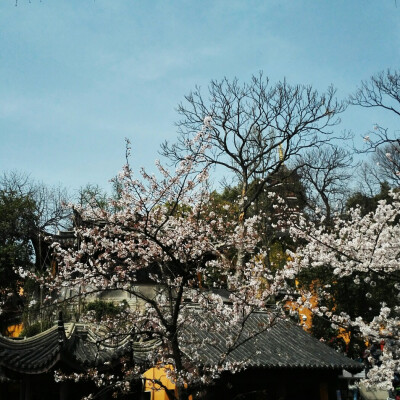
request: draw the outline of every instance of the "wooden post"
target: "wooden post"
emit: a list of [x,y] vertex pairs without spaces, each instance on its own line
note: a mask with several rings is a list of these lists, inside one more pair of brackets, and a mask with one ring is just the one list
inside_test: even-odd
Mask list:
[[68,400],[69,398],[69,386],[68,382],[60,382],[59,399],[60,400]]
[[31,400],[31,386],[30,377],[28,376],[24,376],[22,380],[22,387],[20,393],[20,399],[25,400]]
[[329,400],[329,395],[328,386],[327,382],[321,382],[320,385],[320,400]]

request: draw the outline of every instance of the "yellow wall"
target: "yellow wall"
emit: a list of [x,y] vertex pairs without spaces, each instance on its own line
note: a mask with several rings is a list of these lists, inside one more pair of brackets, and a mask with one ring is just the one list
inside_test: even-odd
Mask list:
[[[151,392],[151,400],[169,400],[167,395],[163,387],[153,381],[158,381],[169,390],[174,390],[176,396],[177,396],[177,392],[175,387],[175,383],[168,376],[168,370],[173,371],[173,365],[169,365],[162,367],[155,367],[151,368],[145,372],[142,376],[145,380],[145,392]],[[189,399],[192,400],[192,396],[189,396]]]
[[7,327],[7,336],[10,337],[19,337],[20,334],[23,328],[23,324],[21,323],[22,324],[12,325]]
[[[294,301],[288,301],[286,305],[293,310],[297,310],[298,311],[301,324],[304,330],[309,331],[311,330],[312,326],[313,312],[308,308],[304,306],[300,306]],[[338,337],[343,339],[347,345],[350,341],[350,334],[347,330],[343,328],[339,328],[339,332]],[[312,307],[316,307],[318,305],[317,296],[313,294],[308,300]],[[314,285],[318,284],[318,280],[314,280],[311,285],[311,294],[314,289]],[[296,280],[296,288],[298,284]],[[305,297],[302,298],[305,300]]]
[[167,369],[172,371],[173,367],[171,366],[167,366],[163,367],[155,367],[150,369],[143,374],[143,378],[146,378],[145,385],[145,391],[151,391],[151,400],[168,400],[168,397],[164,389],[158,384],[154,380],[160,381],[167,389],[175,390],[175,386],[174,382],[169,379],[167,375]]

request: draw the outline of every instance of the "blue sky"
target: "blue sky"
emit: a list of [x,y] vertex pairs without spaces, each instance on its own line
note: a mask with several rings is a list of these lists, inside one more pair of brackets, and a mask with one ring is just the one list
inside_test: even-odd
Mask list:
[[[400,65],[400,5],[393,0],[336,0],[194,1],[141,0],[17,0],[0,0],[0,172],[12,170],[26,171],[34,178],[52,185],[60,183],[73,190],[90,182],[107,188],[107,183],[121,168],[124,162],[124,137],[130,137],[133,147],[133,165],[152,169],[161,142],[176,137],[174,122],[178,119],[175,107],[196,84],[205,89],[211,79],[238,77],[242,81],[247,81],[261,69],[274,82],[287,78],[288,82],[310,84],[323,92],[331,83],[337,88],[339,97],[345,97],[357,88],[361,80],[388,68],[397,69]],[[352,130],[358,138],[377,122],[392,127],[397,124],[387,114],[351,107],[342,116],[342,122],[337,130]]]

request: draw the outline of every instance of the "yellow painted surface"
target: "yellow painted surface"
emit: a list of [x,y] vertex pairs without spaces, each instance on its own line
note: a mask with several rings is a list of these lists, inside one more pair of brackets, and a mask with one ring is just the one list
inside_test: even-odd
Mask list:
[[[304,330],[309,331],[311,331],[310,330],[312,326],[312,322],[313,312],[308,308],[304,306],[299,306],[297,302],[295,301],[287,301],[286,306],[293,310],[295,310],[298,312],[300,321],[302,326]],[[313,295],[308,300],[309,304],[310,302],[311,307],[313,307],[317,306],[317,297]],[[307,299],[303,296],[302,297],[304,302]],[[298,283],[296,281],[296,287]]]
[[168,397],[163,387],[162,387],[155,381],[158,381],[168,389],[175,390],[175,384],[168,376],[168,370],[173,370],[173,367],[169,365],[164,367],[154,367],[150,369],[143,374],[143,378],[146,378],[145,385],[145,391],[151,391],[151,400],[168,400]]
[[350,343],[351,335],[350,331],[349,333],[345,328],[341,328],[340,326],[339,330],[339,334],[338,337],[343,339],[347,346]]
[[7,327],[7,336],[10,337],[19,337],[20,334],[23,328],[23,324],[21,323],[22,324],[12,325]]
[[[309,308],[303,306],[299,306],[296,302],[292,301],[288,301],[287,306],[293,310],[297,310],[304,330],[310,331],[312,327],[312,323],[313,313]],[[351,338],[350,333],[344,328],[340,327],[339,330],[338,338],[342,338],[346,344],[349,344]],[[308,300],[312,307],[316,307],[318,305],[317,296],[313,294]],[[316,279],[311,285],[311,294],[314,290],[314,285],[319,284]],[[298,282],[296,279],[296,287],[298,287]],[[305,300],[305,297],[302,298]]]
[[[162,385],[169,390],[174,390],[176,397],[177,393],[174,381],[168,377],[168,370],[173,371],[173,365],[168,365],[163,367],[155,367],[151,368],[145,372],[142,376],[145,380],[145,391],[151,392],[151,400],[169,400],[168,396],[165,391]],[[192,396],[189,396],[189,399],[192,400]],[[157,381],[161,383],[160,385]]]

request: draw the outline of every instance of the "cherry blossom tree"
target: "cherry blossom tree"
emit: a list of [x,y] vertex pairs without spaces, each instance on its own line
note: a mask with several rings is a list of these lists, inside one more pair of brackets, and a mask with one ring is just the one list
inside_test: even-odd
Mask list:
[[[315,224],[304,219],[292,224],[291,233],[299,244],[297,250],[291,253],[291,260],[285,268],[286,277],[293,279],[305,271],[316,270],[322,267],[334,275],[334,280],[328,285],[314,285],[313,290],[306,288],[298,288],[297,297],[298,303],[309,307],[317,316],[328,319],[334,327],[342,327],[350,330],[371,345],[384,344],[383,353],[379,356],[370,355],[371,368],[368,373],[368,383],[387,390],[391,389],[395,373],[400,372],[400,317],[400,260],[399,256],[400,246],[400,193],[391,191],[391,201],[380,200],[376,210],[363,216],[361,208],[351,209],[346,216],[334,218],[332,227],[328,228],[320,222]],[[355,305],[349,306],[348,310],[326,307],[325,303],[328,298],[335,304],[333,287],[342,281],[351,279],[353,283],[353,290],[365,290],[366,314],[354,313]],[[318,306],[313,306],[310,300],[313,296],[318,298]],[[353,293],[348,293],[349,298]],[[374,308],[373,304],[379,305]]]
[[[153,365],[174,367],[166,369],[177,386],[177,397],[182,400],[202,391],[214,381],[222,371],[233,371],[246,367],[246,359],[234,363],[229,357],[239,346],[269,328],[279,313],[270,311],[265,323],[252,330],[248,329],[247,322],[251,315],[267,308],[268,300],[278,292],[283,282],[266,269],[263,262],[264,254],[257,246],[259,239],[255,227],[257,216],[248,218],[241,224],[221,215],[217,216],[209,207],[208,169],[202,162],[210,145],[210,121],[206,120],[202,129],[191,141],[190,146],[196,151],[182,159],[173,174],[157,162],[158,175],[151,175],[142,169],[137,179],[129,164],[129,144],[127,148],[127,163],[117,179],[120,195],[105,207],[99,207],[99,201],[86,207],[74,205],[74,210],[81,223],[74,229],[79,247],[66,249],[55,244],[58,262],[58,273],[56,277],[42,282],[51,290],[62,292],[66,288],[75,290],[73,297],[90,296],[107,291],[123,291],[136,300],[135,305],[125,308],[114,318],[108,317],[101,322],[102,327],[107,329],[113,339],[131,337],[133,341],[150,340],[158,344],[148,353],[148,362]],[[127,392],[131,382],[144,371],[127,362],[120,376],[103,377],[101,382]],[[238,248],[245,249],[246,255],[240,267],[242,272],[239,277],[235,272],[237,268],[236,256]],[[212,351],[214,362],[207,361],[203,355]],[[206,284],[211,273],[212,286]],[[92,375],[99,382],[98,375]],[[84,319],[90,321],[90,315]]]

